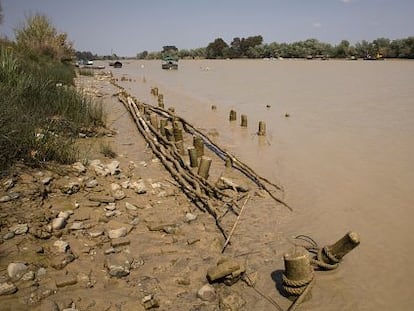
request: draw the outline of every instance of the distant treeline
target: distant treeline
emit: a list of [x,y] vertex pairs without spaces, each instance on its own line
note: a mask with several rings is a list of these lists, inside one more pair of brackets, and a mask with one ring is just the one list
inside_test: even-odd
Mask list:
[[137,59],[160,59],[167,53],[182,59],[191,58],[224,59],[229,58],[319,58],[375,58],[379,57],[386,58],[414,58],[414,37],[392,40],[385,38],[379,38],[370,42],[363,40],[352,45],[349,41],[343,40],[337,45],[321,42],[316,39],[311,39],[290,43],[264,43],[261,35],[244,38],[235,37],[229,45],[221,38],[216,39],[205,47],[194,49],[178,49],[174,46],[164,46],[162,51],[152,52],[144,51],[136,55]]

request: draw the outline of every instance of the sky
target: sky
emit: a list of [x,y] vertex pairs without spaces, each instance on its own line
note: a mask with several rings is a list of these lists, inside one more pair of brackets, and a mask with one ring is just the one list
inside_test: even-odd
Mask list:
[[114,52],[119,56],[133,56],[143,51],[160,51],[164,45],[174,45],[179,49],[193,49],[206,46],[217,38],[221,38],[229,44],[236,37],[263,36],[264,43],[279,42],[292,42],[314,38],[327,43],[336,44],[345,39],[353,43],[363,40],[371,41],[380,37],[397,39],[414,36],[414,0],[81,0],[0,0],[3,11],[3,23],[0,27],[0,34],[14,40],[14,28],[22,26],[26,17],[38,13],[46,15],[59,32],[66,32],[78,51],[89,51],[101,55],[109,55]]

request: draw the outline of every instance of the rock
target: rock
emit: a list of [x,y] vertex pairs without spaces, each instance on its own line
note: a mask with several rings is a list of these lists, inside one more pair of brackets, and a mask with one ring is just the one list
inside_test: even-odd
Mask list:
[[61,192],[65,194],[69,194],[70,195],[79,192],[79,191],[81,187],[79,183],[77,182],[71,182],[67,184],[60,187]]
[[20,198],[21,194],[22,193],[16,192],[9,192],[8,195],[9,196],[11,200],[15,200],[19,198]]
[[152,296],[154,295],[146,295],[142,300],[142,302],[144,306],[145,310],[151,310],[149,309],[159,308],[159,302]]
[[111,191],[112,193],[118,190],[121,190],[121,186],[119,184],[115,183],[111,183]]
[[114,203],[115,201],[115,199],[114,198],[110,196],[98,195],[90,195],[89,198],[90,201],[98,202],[103,203]]
[[111,246],[115,248],[116,247],[125,246],[130,244],[130,240],[124,237],[119,238],[113,239],[111,241]]
[[12,178],[8,179],[3,182],[3,187],[4,187],[6,191],[12,188],[13,186],[14,188],[15,182]]
[[7,240],[12,239],[15,235],[16,234],[12,231],[10,231],[6,233],[3,237],[4,240]]
[[181,277],[177,278],[175,282],[179,285],[188,286],[191,284],[191,280],[187,277]]
[[126,195],[122,190],[118,190],[113,193],[113,198],[114,196],[115,200],[121,200],[125,198],[126,196]]
[[7,195],[0,197],[0,203],[4,203],[10,201],[11,201],[11,197]]
[[116,161],[113,161],[107,165],[107,167],[111,175],[116,175],[120,173],[121,172],[119,168],[119,166],[120,162],[115,160]]
[[118,229],[109,230],[108,234],[109,238],[114,239],[115,239],[126,236],[127,234],[127,228],[123,227],[122,227]]
[[76,277],[77,277],[77,282],[84,287],[88,288],[92,286],[93,284],[91,282],[89,275],[88,275],[84,273],[80,272],[81,273],[78,273]]
[[115,215],[116,215],[116,211],[109,211],[105,213],[106,218],[107,217],[111,217]]
[[90,166],[94,171],[97,176],[106,176],[110,174],[110,170],[108,168],[104,167],[100,161],[101,160],[94,160],[90,162]]
[[72,285],[74,285],[77,283],[77,279],[75,276],[71,275],[66,275],[55,279],[55,283],[58,288],[64,287]]
[[246,302],[239,294],[235,293],[229,293],[231,294],[224,295],[220,297],[219,302],[220,310],[225,311],[237,311],[241,310],[245,306]]
[[130,264],[129,260],[125,259],[126,258],[119,257],[116,255],[110,255],[106,260],[105,265],[108,271],[109,275],[119,278],[129,275],[130,271]]
[[102,229],[97,229],[97,230],[89,232],[89,235],[93,238],[95,238],[103,235],[104,234],[104,230]]
[[53,179],[53,177],[49,176],[44,178],[41,180],[42,185],[43,184],[44,185],[48,185]]
[[28,224],[16,224],[10,228],[10,231],[14,232],[15,235],[19,235],[27,233],[27,232],[29,229]]
[[44,226],[36,224],[31,226],[29,232],[35,237],[39,239],[48,239],[52,236],[51,231],[51,226]]
[[66,219],[62,217],[58,217],[52,220],[52,229],[54,230],[58,230],[63,229],[66,225]]
[[17,291],[17,287],[12,283],[8,282],[3,282],[5,283],[0,283],[0,296],[13,294]]
[[232,273],[237,272],[241,269],[241,265],[237,262],[233,260],[229,259],[228,260],[226,259],[227,260],[222,260],[218,262],[216,266],[210,267],[207,272],[207,278],[209,282],[213,282],[223,278],[229,275],[232,275]]
[[204,286],[199,289],[197,293],[197,297],[204,301],[208,301],[211,302],[215,300],[216,298],[216,292],[214,288],[209,284],[205,284]]
[[64,268],[70,263],[75,260],[75,256],[71,253],[66,253],[68,254],[61,254],[52,258],[50,266],[57,270],[60,270]]
[[21,278],[21,280],[26,281],[30,281],[35,279],[35,273],[33,271],[29,271],[25,273]]
[[68,220],[71,214],[73,214],[73,210],[72,212],[66,211],[62,211],[58,214],[57,218],[65,218],[63,219]]
[[136,211],[138,208],[134,205],[130,203],[126,202],[125,201],[125,206],[127,210],[134,211]]
[[20,279],[21,276],[26,272],[27,268],[27,267],[25,264],[21,263],[10,263],[8,266],[7,270],[8,274],[11,279]]
[[99,183],[98,182],[96,179],[91,179],[93,180],[88,180],[90,181],[86,182],[85,186],[88,188],[93,188],[97,186],[98,186]]
[[79,173],[85,173],[86,171],[86,167],[80,162],[75,162],[72,166],[72,168],[76,170]]
[[106,211],[107,210],[112,211],[116,210],[116,204],[114,203],[109,203],[104,207]]
[[138,194],[145,194],[147,191],[145,184],[143,180],[138,180],[140,181],[131,183],[130,188],[131,188]]
[[193,214],[188,212],[187,214],[186,212],[185,219],[186,217],[186,222],[190,222],[195,220],[197,219],[197,215]]
[[68,242],[62,240],[58,240],[53,243],[55,244],[53,244],[56,249],[58,253],[66,253],[69,249],[70,247]]
[[126,181],[125,181],[121,183],[121,187],[124,189],[128,189],[130,186],[130,181],[128,180]]
[[78,221],[74,222],[70,227],[70,230],[80,230],[84,228],[83,222]]
[[47,271],[45,268],[41,267],[41,269],[40,267],[36,273],[36,277],[38,277],[38,278],[43,276],[46,275]]

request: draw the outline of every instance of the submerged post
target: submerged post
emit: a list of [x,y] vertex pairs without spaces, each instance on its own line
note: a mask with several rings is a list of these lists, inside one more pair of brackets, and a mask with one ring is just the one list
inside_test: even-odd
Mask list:
[[186,154],[185,153],[184,148],[184,144],[182,140],[179,140],[178,142],[177,140],[175,144],[177,148],[179,153],[182,155]]
[[212,160],[211,158],[204,156],[202,156],[200,162],[200,163],[197,174],[205,179],[208,179],[210,166],[211,166]]
[[160,132],[162,136],[166,136],[165,129],[165,128],[167,125],[168,124],[168,120],[164,119],[161,119],[160,122]]
[[164,108],[164,98],[163,94],[159,94],[158,97],[158,105],[160,108]]
[[229,121],[236,121],[237,119],[237,115],[236,111],[232,110],[230,110],[229,119]]
[[247,115],[242,114],[241,117],[241,127],[247,127]]
[[261,136],[265,136],[266,134],[266,125],[264,121],[259,121],[259,126],[258,135]]
[[151,113],[150,116],[150,122],[152,126],[156,129],[160,128],[159,127],[158,115],[155,113]]
[[173,129],[173,133],[175,141],[182,141],[183,139],[183,134],[181,129],[177,127],[174,127]]
[[170,126],[165,126],[164,129],[166,136],[167,140],[170,141],[174,141],[174,139],[173,128]]

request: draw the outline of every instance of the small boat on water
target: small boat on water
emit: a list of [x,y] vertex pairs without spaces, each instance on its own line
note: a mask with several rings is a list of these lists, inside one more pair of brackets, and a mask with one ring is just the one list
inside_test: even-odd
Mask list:
[[177,70],[178,68],[178,60],[173,58],[174,57],[168,56],[164,58],[162,64],[162,69],[171,70]]

